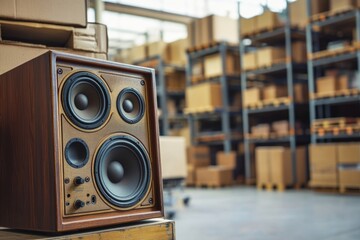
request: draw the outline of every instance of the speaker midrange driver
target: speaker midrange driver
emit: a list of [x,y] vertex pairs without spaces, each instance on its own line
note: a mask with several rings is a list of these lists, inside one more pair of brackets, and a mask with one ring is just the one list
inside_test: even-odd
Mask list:
[[150,182],[150,159],[145,149],[137,139],[127,135],[118,135],[110,138],[103,143],[98,151],[95,159],[94,170],[96,183],[103,197],[111,204],[120,208],[130,208],[136,206],[144,197],[148,191]]
[[145,105],[144,100],[140,93],[136,90],[132,88],[124,88],[119,94],[117,100],[117,108],[119,113],[123,120],[127,122],[128,123],[133,124],[139,122],[142,118],[144,114],[145,109]]
[[68,77],[64,85],[62,93],[62,99],[65,112],[69,119],[76,125],[81,128],[88,129],[95,129],[102,125],[108,117],[110,110],[110,97],[107,88],[101,79],[93,73],[82,71],[75,73]]

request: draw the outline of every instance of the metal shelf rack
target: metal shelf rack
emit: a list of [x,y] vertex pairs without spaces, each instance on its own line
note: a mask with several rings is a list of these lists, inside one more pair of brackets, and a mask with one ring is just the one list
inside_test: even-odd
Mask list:
[[[356,8],[355,9],[338,14],[319,21],[309,21],[306,27],[306,38],[308,57],[320,50],[319,42],[320,34],[325,34],[318,30],[324,27],[330,27],[334,28],[349,25],[349,22],[353,22],[356,29],[356,42],[360,42],[360,9]],[[314,95],[316,91],[316,78],[320,76],[321,71],[330,65],[337,64],[350,61],[355,62],[355,70],[360,71],[360,52],[358,47],[355,51],[349,52],[332,56],[316,59],[309,58],[307,64],[308,71],[309,93],[310,96]],[[360,103],[360,95],[339,96],[336,96],[324,98],[311,98],[309,102],[310,124],[319,118],[328,118],[332,117],[332,107],[337,106],[342,106],[350,104],[354,105],[355,109],[359,109]],[[315,133],[311,135],[311,143],[335,141],[360,140],[360,133],[355,133],[350,135],[346,134],[339,134],[335,135],[331,134],[320,135]],[[310,20],[312,11],[311,6],[311,0],[307,0],[307,16]]]
[[[274,65],[270,68],[247,71],[243,70],[243,56],[247,50],[241,35],[239,34],[240,47],[241,81],[242,92],[244,93],[248,85],[252,80],[248,78],[251,76],[276,74],[285,75],[283,82],[286,83],[288,91],[288,96],[290,99],[294,99],[294,83],[298,81],[294,76],[295,71],[300,71],[306,74],[306,64],[297,64],[292,61],[292,42],[300,38],[305,39],[305,32],[296,28],[291,27],[290,21],[286,21],[285,26],[277,28],[272,31],[258,33],[258,34],[245,37],[255,43],[259,41],[271,45],[279,41],[278,39],[285,40],[285,50],[288,61]],[[272,106],[256,109],[252,109],[244,108],[242,113],[243,117],[243,130],[245,135],[250,134],[250,117],[260,119],[266,114],[272,113],[276,114],[280,111],[287,112],[287,113],[291,135],[277,138],[261,139],[252,139],[248,137],[244,137],[245,161],[245,166],[246,180],[251,183],[254,178],[252,171],[251,172],[253,162],[250,144],[263,145],[261,146],[268,145],[289,144],[291,152],[292,165],[296,167],[296,150],[297,144],[305,144],[309,142],[309,135],[305,134],[302,136],[296,136],[294,132],[296,124],[295,119],[296,111],[303,106],[307,112],[307,104],[298,104],[292,101],[288,104],[277,106]],[[239,23],[239,29],[241,20],[240,11],[240,3],[238,3]],[[286,6],[285,14],[287,19],[289,19],[289,8]],[[296,168],[292,169],[294,183],[296,179]],[[279,81],[268,80],[276,85]]]
[[[239,48],[236,46],[232,46],[224,42],[219,42],[213,46],[195,51],[187,52],[187,56],[186,85],[190,86],[207,82],[217,82],[221,84],[222,94],[222,108],[210,113],[188,114],[188,120],[191,136],[192,145],[206,144],[207,145],[223,145],[223,150],[226,152],[231,152],[233,143],[238,140],[234,139],[231,135],[232,130],[230,126],[230,118],[235,115],[241,116],[239,111],[233,111],[229,105],[229,92],[234,91],[240,91],[240,86],[238,85],[234,87],[230,84],[235,81],[237,84],[239,81],[240,77],[238,76],[229,75],[226,70],[226,58],[227,54],[239,53]],[[222,65],[222,73],[219,77],[207,79],[205,79],[199,83],[192,83],[192,72],[193,64],[207,56],[213,54],[220,54]],[[224,135],[223,140],[210,142],[198,142],[197,138],[203,134],[198,132],[197,126],[198,122],[202,121],[210,117],[215,117],[220,117],[221,131]],[[240,133],[242,129],[238,129]]]
[[168,91],[166,88],[166,78],[165,69],[172,69],[173,71],[177,71],[184,72],[184,76],[186,71],[185,67],[167,63],[165,63],[161,55],[155,55],[150,57],[149,57],[140,61],[134,62],[135,65],[142,65],[147,64],[151,62],[155,62],[157,64],[150,66],[155,69],[156,75],[156,86],[157,90],[158,106],[161,110],[161,116],[159,117],[160,133],[162,135],[168,135],[171,128],[170,125],[173,122],[187,122],[187,117],[183,114],[178,112],[175,116],[173,115],[169,115],[167,104],[168,99],[173,98],[180,98],[185,99],[185,91]]

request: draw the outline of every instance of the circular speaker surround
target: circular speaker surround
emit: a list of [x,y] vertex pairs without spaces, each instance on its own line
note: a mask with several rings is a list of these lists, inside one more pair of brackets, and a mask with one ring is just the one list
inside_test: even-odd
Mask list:
[[66,144],[65,151],[65,158],[68,164],[73,167],[76,168],[80,168],[84,166],[85,166],[89,159],[89,150],[87,144],[81,139],[77,138],[73,138]]
[[138,140],[130,136],[119,135],[110,138],[103,143],[96,154],[94,168],[95,181],[100,192],[107,201],[117,207],[122,208],[130,208],[136,206],[145,196],[149,188],[151,175],[150,164],[150,159],[145,149]]
[[66,114],[74,124],[81,128],[88,129],[94,129],[100,127],[105,122],[109,115],[110,111],[110,97],[105,85],[101,79],[93,73],[81,71],[73,74],[67,79],[64,85],[62,93],[62,100],[64,108]]
[[119,94],[117,100],[117,109],[122,119],[128,123],[133,124],[139,122],[142,118],[144,114],[145,110],[145,103],[143,98],[141,94],[136,90],[132,88],[124,88]]

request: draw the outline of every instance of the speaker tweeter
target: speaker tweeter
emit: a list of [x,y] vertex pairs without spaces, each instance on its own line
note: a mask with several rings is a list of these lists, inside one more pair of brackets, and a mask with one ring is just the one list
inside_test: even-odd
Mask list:
[[144,114],[145,108],[145,104],[143,98],[139,92],[132,88],[124,88],[119,94],[117,100],[117,108],[119,113],[123,120],[127,122],[128,123],[133,124],[139,122],[142,118]]

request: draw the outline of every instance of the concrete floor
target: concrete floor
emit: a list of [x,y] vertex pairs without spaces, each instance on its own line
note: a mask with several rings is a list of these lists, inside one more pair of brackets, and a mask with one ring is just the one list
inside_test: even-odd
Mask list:
[[288,190],[284,192],[275,192],[259,191],[254,187],[231,187],[233,188],[215,189],[185,189],[185,194],[191,197],[190,206],[177,208],[175,219],[176,226],[176,236],[178,240],[235,240],[252,239],[301,240],[305,239],[328,240],[341,240],[360,239],[360,195],[340,195],[333,193],[319,193],[308,190]]

